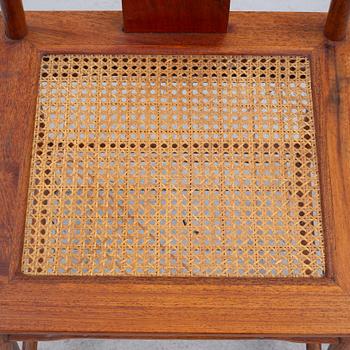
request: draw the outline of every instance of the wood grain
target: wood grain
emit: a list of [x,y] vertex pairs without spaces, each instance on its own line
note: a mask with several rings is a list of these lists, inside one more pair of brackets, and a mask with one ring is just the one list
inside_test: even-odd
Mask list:
[[20,350],[18,345],[17,342],[13,341],[9,341],[7,338],[7,337],[0,335],[0,350]]
[[24,38],[27,33],[27,29],[24,11],[23,8],[22,0],[0,0],[0,5],[5,26],[5,32],[8,38],[11,39],[16,40]]
[[38,346],[38,343],[35,341],[24,341],[23,343],[22,350],[37,350]]
[[193,33],[197,32],[212,33],[219,32],[223,33],[227,31],[229,12],[230,0],[169,0],[165,2],[162,0],[123,0],[124,31],[129,33],[156,32],[186,32]]
[[330,40],[339,41],[344,39],[347,33],[348,24],[350,16],[350,0],[332,0],[331,2],[329,11],[325,28],[325,33],[326,37],[330,39]]
[[29,41],[39,50],[51,52],[108,52],[115,53],[119,52],[142,53],[142,48],[147,47],[147,52],[174,53],[172,52],[217,53],[227,52],[232,53],[256,53],[263,54],[276,52],[301,53],[309,52],[327,41],[322,33],[327,14],[313,13],[298,14],[289,13],[231,13],[227,34],[214,33],[210,35],[198,33],[194,34],[140,33],[123,33],[123,21],[121,12],[27,12],[27,20],[30,28]]
[[[213,338],[204,334],[202,335],[189,336],[183,335],[161,334],[153,335],[155,334],[129,335],[105,334],[101,335],[95,334],[67,334],[62,335],[58,334],[17,334],[9,335],[7,339],[14,341],[51,341],[56,340],[84,338],[105,339],[162,339],[166,340],[181,339],[200,339],[204,340]],[[324,337],[320,338],[305,338],[301,337],[295,338],[264,337],[260,339],[273,340],[279,340],[297,343],[305,343],[316,344],[320,343],[335,344],[339,343],[337,338]],[[252,337],[246,336],[219,335],[214,339],[227,340],[242,340],[257,339]]]
[[321,344],[312,344],[308,343],[306,346],[306,350],[321,350]]
[[[314,338],[350,336],[350,274],[348,266],[350,243],[349,227],[350,179],[350,161],[349,116],[350,72],[345,63],[350,51],[350,43],[329,44],[322,34],[325,18],[325,14],[299,14],[235,13],[231,15],[227,34],[127,34],[122,32],[122,13],[27,13],[30,34],[21,42],[0,41],[0,88],[2,124],[0,130],[0,178],[7,180],[0,183],[0,241],[7,245],[5,256],[0,258],[0,305],[1,313],[0,332],[6,334],[45,334],[66,335],[153,338],[175,337],[212,338],[248,337],[281,338]],[[28,278],[18,273],[22,246],[27,187],[40,55],[47,52],[173,53],[280,54],[308,54],[313,63],[315,113],[317,125],[324,212],[332,270],[324,280],[294,279],[282,280],[209,279],[67,278]]]
[[345,338],[342,338],[338,344],[331,344],[328,349],[329,350],[350,350],[350,340]]

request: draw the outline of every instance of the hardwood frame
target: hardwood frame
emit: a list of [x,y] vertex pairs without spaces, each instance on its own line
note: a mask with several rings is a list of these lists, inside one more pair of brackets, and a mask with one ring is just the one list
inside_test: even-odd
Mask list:
[[329,350],[349,350],[350,348],[350,340],[348,339],[341,339],[339,343],[337,344],[331,344],[329,348]]
[[230,4],[230,0],[168,0],[165,2],[162,0],[123,0],[123,15],[124,31],[132,33],[139,32],[184,32],[223,33],[227,31]]
[[17,342],[13,341],[10,341],[7,337],[1,336],[0,337],[0,349],[3,350],[20,350],[19,346],[18,346]]
[[0,5],[2,13],[4,18],[5,30],[7,37],[14,40],[22,39],[27,33],[27,29],[24,11],[23,7],[22,0],[0,0]]
[[[323,38],[322,29],[326,19],[325,14],[261,13],[231,13],[228,34],[203,35],[199,34],[126,34],[122,32],[122,14],[108,12],[70,13],[27,13],[29,34],[25,40],[17,42],[7,41],[3,35],[0,41],[0,113],[2,120],[0,131],[0,271],[0,334],[8,334],[11,340],[21,339],[32,340],[48,337],[178,338],[217,339],[256,338],[283,338],[311,342],[327,342],[331,339],[350,336],[350,273],[349,264],[350,238],[349,192],[345,190],[350,187],[350,103],[348,99],[350,92],[350,42],[332,43]],[[40,55],[51,52],[115,53],[272,54],[303,54],[311,56],[314,85],[314,97],[325,226],[327,234],[328,275],[322,279],[295,279],[147,278],[30,277],[20,274],[20,266],[27,188]]]
[[[192,32],[226,32],[228,23],[229,8],[230,0],[219,0],[211,2],[215,0],[192,0],[191,8],[187,3],[182,0],[173,0],[169,4],[170,8],[165,8],[159,0],[143,0],[142,3],[131,0],[123,0],[123,4],[124,28],[126,32]],[[329,11],[324,31],[326,37],[331,40],[338,41],[343,40],[346,35],[350,14],[350,0],[331,0]],[[5,31],[8,38],[16,40],[21,39],[27,34],[27,29],[22,0],[0,0],[0,6],[3,13],[5,25]],[[198,8],[198,14],[189,16],[184,13],[190,9],[192,10]],[[151,7],[153,11],[148,11]],[[171,17],[174,12],[174,18]]]
[[326,37],[330,39],[330,40],[339,41],[344,39],[346,35],[348,23],[350,16],[350,0],[331,0],[329,12],[327,20],[325,27],[325,33]]
[[322,350],[321,348],[321,344],[307,344],[306,350]]

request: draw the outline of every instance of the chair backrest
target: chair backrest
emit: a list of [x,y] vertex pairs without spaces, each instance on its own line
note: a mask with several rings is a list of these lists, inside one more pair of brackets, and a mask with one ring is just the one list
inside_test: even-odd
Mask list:
[[[124,28],[126,32],[149,32],[153,31],[164,32],[182,32],[186,31],[205,32],[225,32],[227,24],[230,0],[195,0],[191,1],[177,0],[170,0],[166,2],[163,0],[123,0],[124,20]],[[326,37],[331,40],[337,41],[345,39],[350,13],[350,0],[332,0],[330,7],[324,32]],[[22,0],[0,0],[0,3],[5,24],[5,29],[7,37],[14,40],[22,39],[27,33],[27,29]]]
[[122,0],[123,8],[124,30],[126,32],[140,33],[151,32],[180,32],[211,33],[223,33],[227,32],[230,4],[230,0],[157,0]]

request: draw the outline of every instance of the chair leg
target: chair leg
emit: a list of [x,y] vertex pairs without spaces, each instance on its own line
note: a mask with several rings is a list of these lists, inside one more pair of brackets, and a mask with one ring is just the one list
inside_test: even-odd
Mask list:
[[19,346],[18,346],[17,342],[13,341],[8,341],[6,337],[1,335],[0,336],[0,350],[20,350]]
[[350,350],[350,339],[341,338],[338,344],[331,344],[328,349],[329,350]]
[[38,342],[34,341],[24,341],[23,344],[22,350],[37,350],[38,344]]
[[321,344],[313,343],[309,343],[307,344],[306,345],[306,349],[309,350],[321,350]]

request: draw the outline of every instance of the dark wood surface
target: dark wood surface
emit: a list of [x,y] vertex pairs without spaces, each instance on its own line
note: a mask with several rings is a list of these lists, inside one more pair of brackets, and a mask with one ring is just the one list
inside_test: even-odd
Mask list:
[[330,39],[330,40],[339,41],[344,39],[346,35],[350,16],[350,0],[332,0],[331,3],[327,20],[325,28],[325,33],[326,37]]
[[230,0],[166,0],[123,0],[124,31],[129,32],[226,32],[229,13]]
[[0,350],[20,350],[19,346],[18,346],[17,342],[13,341],[9,341],[7,338],[7,337],[0,335]]
[[328,350],[350,350],[350,339],[341,339],[339,343],[340,344],[332,344],[330,345]]
[[5,25],[5,29],[7,37],[14,40],[22,39],[27,33],[27,29],[24,11],[23,8],[22,0],[0,0],[0,5]]
[[[233,13],[230,18],[228,34],[123,34],[121,12],[28,13],[29,35],[21,42],[0,41],[0,113],[2,120],[0,131],[0,259],[0,307],[1,313],[0,334],[54,334],[58,336],[98,336],[146,338],[215,338],[254,337],[275,338],[336,337],[350,335],[350,273],[349,264],[350,236],[349,193],[346,189],[350,187],[350,125],[349,121],[350,65],[346,64],[350,50],[349,42],[331,43],[324,38],[322,31],[326,18],[325,14],[261,13]],[[313,61],[314,97],[320,163],[325,227],[327,235],[328,267],[326,279],[264,279],[136,278],[30,278],[19,273],[23,234],[24,218],[40,56],[46,52],[148,53],[285,54],[307,54]]]
[[[169,340],[184,339],[188,340],[197,339],[205,340],[214,338],[213,336],[201,335],[189,335],[155,334],[126,335],[110,334],[80,334],[74,333],[76,334],[12,334],[8,336],[8,339],[14,341],[50,341],[68,339],[94,338],[95,339],[145,339],[150,340],[158,339]],[[299,343],[320,344],[318,343],[333,344],[338,344],[338,338],[324,337],[319,338],[315,337],[311,337],[307,338],[303,337],[290,338],[286,337],[260,337],[260,339],[271,340],[278,340]],[[227,340],[242,340],[257,339],[253,337],[234,335],[219,335],[214,339]]]
[[37,350],[38,346],[38,343],[35,341],[24,341],[23,343],[22,350]]
[[306,345],[306,350],[321,350],[321,344],[310,344],[310,343]]

